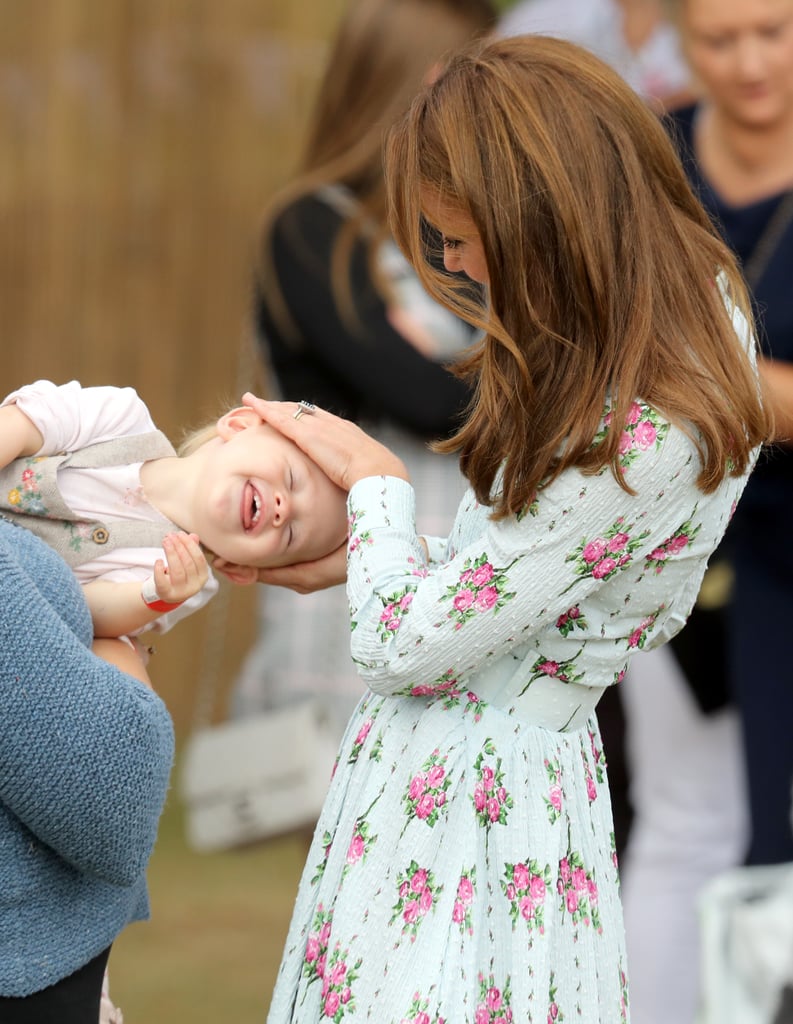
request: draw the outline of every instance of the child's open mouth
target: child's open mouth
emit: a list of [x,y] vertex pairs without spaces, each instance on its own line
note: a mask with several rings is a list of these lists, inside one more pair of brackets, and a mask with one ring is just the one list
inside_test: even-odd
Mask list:
[[261,496],[254,486],[248,481],[243,488],[242,503],[242,518],[243,528],[247,531],[254,530],[260,520],[263,503]]

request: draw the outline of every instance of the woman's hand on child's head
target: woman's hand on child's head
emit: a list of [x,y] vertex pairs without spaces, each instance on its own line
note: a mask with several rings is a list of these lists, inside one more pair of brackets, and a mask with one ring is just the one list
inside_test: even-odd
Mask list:
[[180,532],[168,534],[162,542],[166,560],[157,560],[154,567],[154,580],[158,598],[165,603],[179,604],[198,593],[206,584],[209,574],[209,568],[197,535]]
[[320,559],[276,568],[259,568],[258,573],[258,582],[270,585],[285,587],[298,593],[305,594],[324,589],[344,583],[346,579],[346,542],[333,552]]
[[337,486],[346,492],[361,479],[372,476],[387,475],[409,480],[407,471],[401,459],[350,421],[334,415],[324,410],[293,402],[265,401],[247,392],[243,397],[243,403],[256,411],[262,419],[290,439],[309,456]]

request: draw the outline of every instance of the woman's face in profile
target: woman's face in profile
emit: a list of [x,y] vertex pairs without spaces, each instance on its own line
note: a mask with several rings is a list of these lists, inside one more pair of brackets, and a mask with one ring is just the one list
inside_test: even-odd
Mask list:
[[793,110],[793,0],[680,0],[680,25],[684,47],[694,73],[710,100],[728,116],[755,128],[770,126]]

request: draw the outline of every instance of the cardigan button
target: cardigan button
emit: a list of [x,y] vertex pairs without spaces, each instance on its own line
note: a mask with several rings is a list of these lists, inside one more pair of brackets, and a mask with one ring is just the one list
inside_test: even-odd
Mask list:
[[92,538],[93,542],[99,545],[104,545],[109,540],[109,531],[103,527],[96,527],[92,532]]

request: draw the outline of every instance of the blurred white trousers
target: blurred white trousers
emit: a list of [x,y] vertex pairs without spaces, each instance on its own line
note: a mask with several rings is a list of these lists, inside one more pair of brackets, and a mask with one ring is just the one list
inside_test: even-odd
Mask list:
[[669,647],[637,654],[621,687],[626,723],[626,753],[634,818],[621,866],[622,889],[627,943],[631,1024],[694,1024],[700,995],[700,927],[697,904],[703,886],[722,872],[743,862],[748,841],[749,827],[740,722],[732,706],[706,716],[700,711]]

